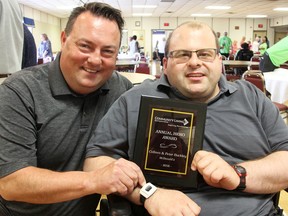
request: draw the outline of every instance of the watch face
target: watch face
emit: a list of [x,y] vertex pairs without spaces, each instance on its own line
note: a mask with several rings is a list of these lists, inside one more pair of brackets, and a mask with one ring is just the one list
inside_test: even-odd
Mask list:
[[237,165],[235,165],[233,166],[235,170],[239,176],[246,176],[246,169],[244,167]]
[[245,168],[244,168],[241,166],[235,166],[235,167],[239,173],[240,171],[241,174],[245,174],[246,172]]

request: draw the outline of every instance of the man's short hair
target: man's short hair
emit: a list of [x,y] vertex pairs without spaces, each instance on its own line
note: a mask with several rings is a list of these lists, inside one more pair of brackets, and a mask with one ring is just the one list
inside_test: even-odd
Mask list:
[[79,7],[74,8],[70,15],[64,31],[65,31],[66,35],[70,34],[73,28],[73,26],[78,16],[85,12],[89,12],[95,16],[98,16],[103,17],[112,21],[114,21],[117,23],[119,31],[120,31],[120,42],[122,37],[122,32],[124,25],[124,20],[122,16],[121,11],[115,8],[114,8],[107,4],[98,2],[91,2]]

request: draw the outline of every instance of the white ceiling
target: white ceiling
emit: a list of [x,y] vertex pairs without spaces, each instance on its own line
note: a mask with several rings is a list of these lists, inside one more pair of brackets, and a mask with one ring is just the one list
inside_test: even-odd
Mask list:
[[[173,0],[99,0],[99,2],[104,2],[121,10],[124,17],[132,17],[132,13],[152,13],[152,16],[157,17],[190,17],[192,13],[208,13],[212,15],[211,17],[224,18],[244,18],[248,15],[254,14],[267,15],[267,18],[274,18],[288,15],[288,11],[285,12],[273,11],[273,8],[282,7],[288,7],[288,0],[175,0],[173,3]],[[68,7],[80,5],[87,2],[92,2],[95,0],[18,0],[19,3],[61,18],[65,18],[69,16],[71,9],[61,9],[58,7]],[[231,8],[227,10],[209,10],[204,8],[211,5],[217,6],[222,5],[231,6]],[[140,9],[132,8],[133,5],[157,5],[157,7],[152,9]]]

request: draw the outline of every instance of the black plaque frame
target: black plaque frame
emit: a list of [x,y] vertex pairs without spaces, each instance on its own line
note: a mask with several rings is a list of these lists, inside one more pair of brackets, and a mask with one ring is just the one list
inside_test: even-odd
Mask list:
[[207,105],[202,103],[180,100],[168,99],[146,96],[142,96],[140,106],[134,152],[133,157],[133,161],[139,165],[145,176],[146,180],[162,187],[187,189],[196,188],[198,184],[198,172],[191,170],[191,163],[195,153],[202,148],[204,130],[206,117]]

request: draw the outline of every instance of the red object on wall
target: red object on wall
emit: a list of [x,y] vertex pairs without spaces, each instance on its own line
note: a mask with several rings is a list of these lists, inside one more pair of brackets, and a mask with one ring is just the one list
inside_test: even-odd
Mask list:
[[263,28],[263,24],[258,24],[258,28]]
[[164,23],[164,26],[169,26],[169,23]]

